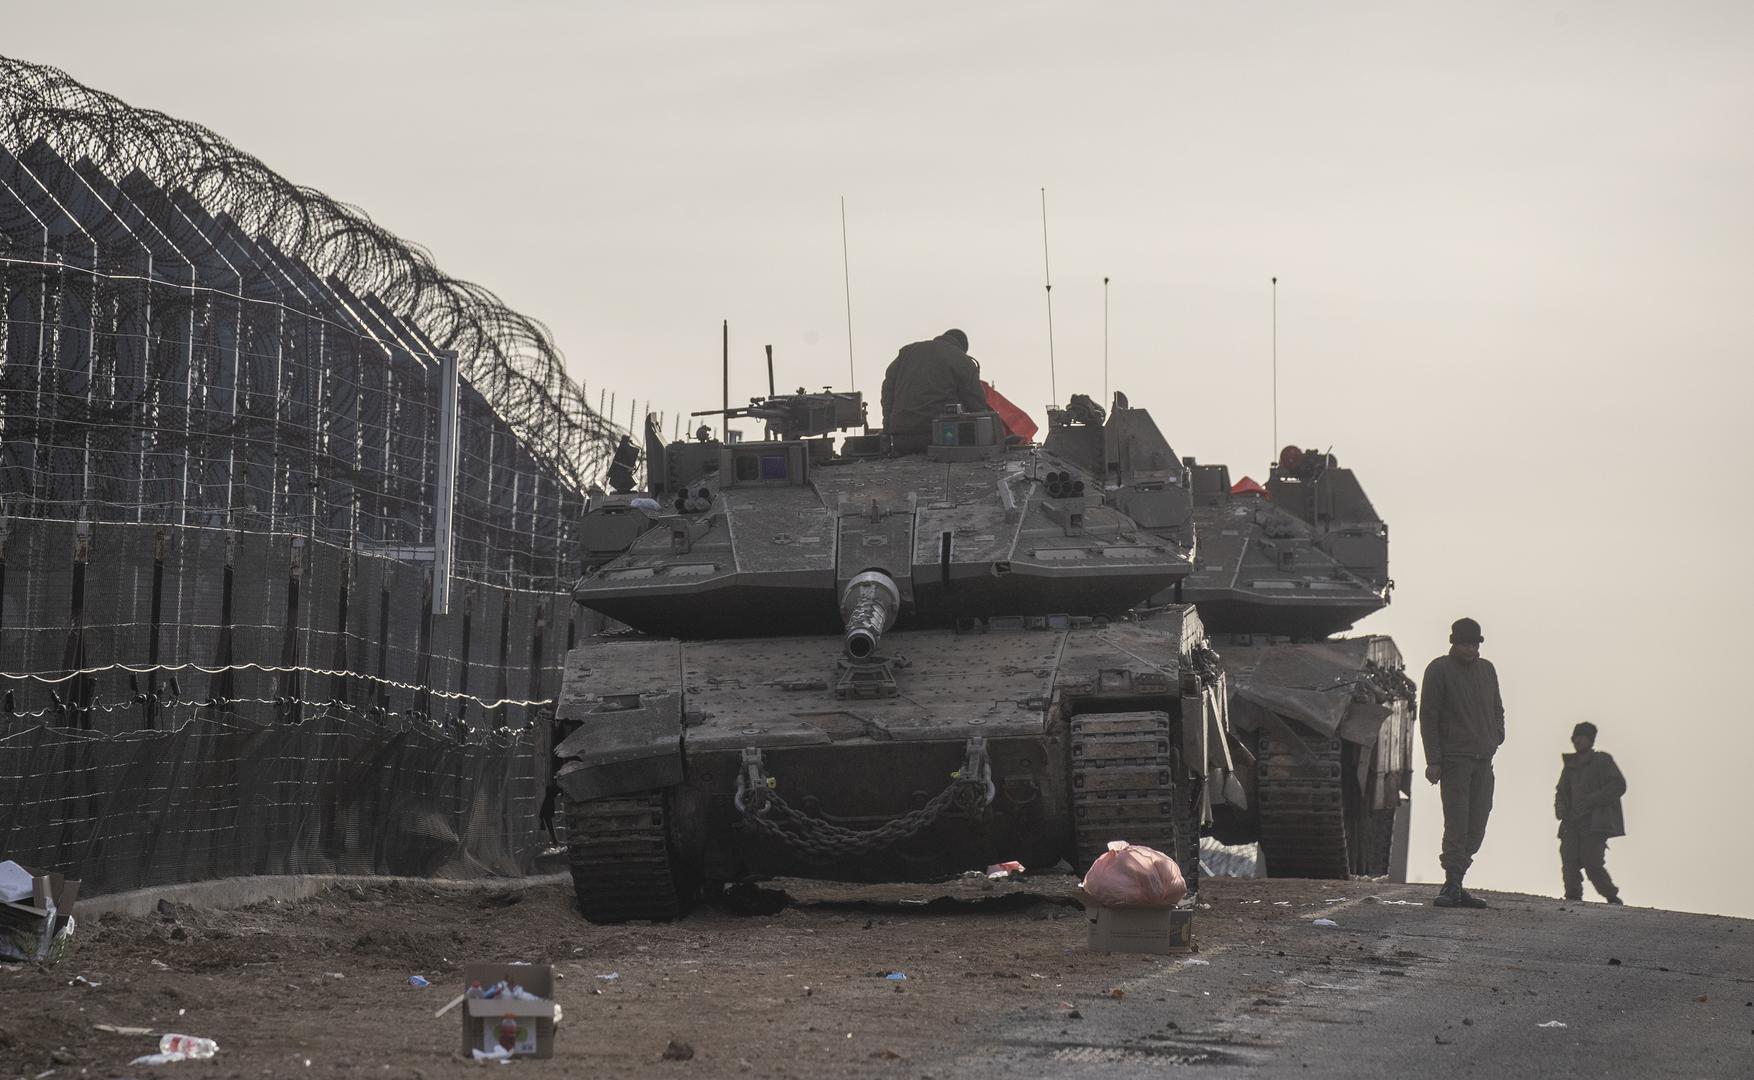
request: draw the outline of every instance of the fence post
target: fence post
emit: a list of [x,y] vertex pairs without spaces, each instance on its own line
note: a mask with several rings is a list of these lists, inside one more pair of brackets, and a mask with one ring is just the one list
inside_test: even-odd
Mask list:
[[459,383],[457,354],[453,349],[441,352],[441,374],[439,408],[439,439],[434,487],[434,526],[433,609],[435,614],[448,614],[452,558],[452,529],[454,513],[456,468],[457,464]]

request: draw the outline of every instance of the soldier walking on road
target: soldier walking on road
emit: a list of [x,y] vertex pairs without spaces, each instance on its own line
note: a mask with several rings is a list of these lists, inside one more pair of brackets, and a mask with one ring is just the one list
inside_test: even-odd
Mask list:
[[1582,878],[1586,873],[1595,890],[1611,905],[1624,903],[1605,866],[1606,843],[1611,838],[1625,835],[1621,799],[1626,789],[1625,779],[1609,754],[1594,750],[1597,726],[1587,721],[1575,726],[1571,739],[1576,752],[1562,755],[1564,763],[1556,792],[1556,815],[1560,822],[1559,832],[1565,899],[1582,901]]
[[1488,905],[1462,888],[1463,879],[1484,839],[1494,791],[1493,755],[1505,739],[1504,712],[1495,667],[1480,657],[1481,629],[1475,619],[1461,618],[1452,625],[1449,653],[1432,660],[1425,670],[1420,697],[1420,727],[1427,760],[1426,779],[1440,786],[1444,823],[1440,861],[1446,873],[1445,883],[1433,903],[1438,908],[1484,908]]

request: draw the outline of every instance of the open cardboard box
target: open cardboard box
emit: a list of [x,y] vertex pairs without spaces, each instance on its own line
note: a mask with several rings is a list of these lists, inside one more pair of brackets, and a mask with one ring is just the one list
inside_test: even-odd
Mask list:
[[[73,912],[80,884],[79,879],[68,879],[59,873],[31,874],[31,897],[0,903],[0,959],[54,963],[65,957],[71,948],[71,939],[75,927]],[[11,862],[8,868],[24,869]]]
[[463,966],[464,988],[479,983],[485,990],[503,980],[536,995],[542,1000],[525,1000],[503,997],[489,999],[465,998],[461,1011],[463,1019],[462,1050],[465,1055],[477,1050],[491,1051],[501,1045],[500,1032],[503,1020],[510,1016],[518,1028],[512,1051],[513,1056],[548,1058],[552,1056],[555,1027],[559,1008],[553,1000],[553,972],[551,964],[470,963]]
[[1088,948],[1093,951],[1171,954],[1189,951],[1192,944],[1193,911],[1188,908],[1109,908],[1092,906],[1085,911],[1089,925]]

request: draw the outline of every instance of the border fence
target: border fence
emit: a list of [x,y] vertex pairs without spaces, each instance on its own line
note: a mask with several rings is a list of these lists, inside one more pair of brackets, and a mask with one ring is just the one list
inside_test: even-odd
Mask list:
[[588,626],[565,592],[578,568],[573,530],[622,430],[590,406],[543,328],[342,203],[289,182],[203,127],[118,102],[54,69],[0,58],[0,856],[85,877],[88,892],[238,872],[515,872],[529,863],[547,768],[547,711],[565,650]]

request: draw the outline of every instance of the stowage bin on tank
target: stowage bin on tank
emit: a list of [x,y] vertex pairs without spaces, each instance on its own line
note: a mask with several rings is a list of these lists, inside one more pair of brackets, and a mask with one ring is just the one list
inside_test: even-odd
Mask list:
[[[856,393],[762,398],[743,414],[767,421],[767,439],[726,445],[703,438],[664,446],[647,430],[648,490],[595,505],[582,524],[582,547],[595,555],[574,596],[631,629],[585,642],[569,655],[558,718],[575,728],[557,749],[580,907],[594,922],[678,917],[704,886],[779,875],[873,881],[940,879],[997,861],[1086,864],[1114,838],[1170,851],[1196,884],[1198,832],[1227,792],[1234,793],[1224,673],[1193,607],[1172,601],[1192,567],[1190,475],[1144,411],[1053,410],[1045,446],[1018,443],[994,414],[950,411],[935,421],[924,453],[895,454],[880,434],[838,435],[863,413]],[[1172,600],[1146,617],[1134,610],[1157,593]]]

